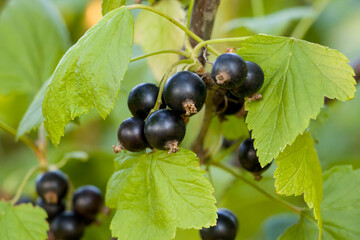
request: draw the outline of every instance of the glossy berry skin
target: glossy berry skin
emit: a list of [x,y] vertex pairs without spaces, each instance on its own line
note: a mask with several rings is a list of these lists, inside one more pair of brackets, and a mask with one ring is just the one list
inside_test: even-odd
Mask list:
[[224,109],[226,105],[225,103],[225,99],[224,97],[224,101],[219,107],[221,114],[226,115],[231,115],[235,114],[241,110],[244,104],[244,100],[243,98],[239,98],[235,96],[229,92],[227,92],[226,97],[227,101],[227,105],[226,109]]
[[45,202],[42,198],[38,198],[36,201],[36,205],[42,208],[46,211],[48,216],[47,220],[50,222],[57,216],[63,212],[65,211],[65,205],[64,201],[61,201],[56,204],[49,204]]
[[267,164],[263,169],[260,164],[253,145],[253,140],[249,138],[250,139],[245,140],[240,146],[238,158],[242,167],[246,170],[253,173],[261,173],[267,169],[268,169],[271,164],[272,163]]
[[253,62],[247,61],[246,62],[248,69],[247,75],[243,85],[239,88],[235,90],[233,90],[233,94],[239,97],[250,97],[254,94],[258,92],[261,88],[264,82],[264,75],[263,71],[259,65]]
[[228,89],[232,89],[239,88],[244,82],[247,75],[247,67],[245,62],[242,57],[236,54],[232,53],[226,53],[219,56],[215,61],[213,65],[211,75],[216,84],[223,88]]
[[[128,97],[128,107],[133,116],[138,118],[145,119],[148,115],[153,107],[155,106],[159,91],[159,86],[158,88],[155,84],[149,83],[143,83],[134,87],[130,93]],[[166,107],[162,104],[161,108],[162,108]]]
[[72,211],[65,211],[58,216],[53,220],[51,224],[50,229],[54,235],[56,240],[80,240],[84,232],[85,226],[83,220]]
[[[191,115],[196,113],[200,111],[203,106],[205,102],[207,93],[205,84],[199,76],[189,71],[181,71],[171,76],[167,81],[164,87],[163,93],[164,99],[169,108],[174,111],[180,114],[184,114]],[[185,105],[188,101],[192,102],[195,107],[194,111],[187,110]]]
[[59,170],[55,170],[57,171],[49,171],[45,173],[38,176],[36,182],[36,190],[39,196],[47,203],[56,204],[64,198],[68,190],[68,180],[65,174]]
[[168,143],[176,140],[179,145],[183,139],[185,135],[186,130],[186,126],[184,120],[177,114],[171,110],[165,109],[164,110],[160,110],[150,115],[148,119],[146,120],[144,129],[146,138],[151,146],[158,149],[164,150],[168,149],[167,146]]
[[217,224],[216,225],[209,228],[204,228],[200,231],[200,235],[202,239],[203,240],[234,240],[236,237],[236,235],[238,227],[238,222],[237,218],[234,213],[227,209],[219,209],[218,214]]
[[144,133],[144,120],[143,120],[139,118],[132,117],[125,120],[120,124],[118,131],[118,139],[123,146],[126,150],[134,152],[138,152],[144,150],[149,146],[146,140]]
[[85,222],[92,222],[96,217],[96,216],[99,212],[103,204],[103,199],[101,191],[96,187],[95,186],[87,185],[89,186],[84,186],[77,189],[74,194],[72,199],[74,212],[82,217],[88,221]]

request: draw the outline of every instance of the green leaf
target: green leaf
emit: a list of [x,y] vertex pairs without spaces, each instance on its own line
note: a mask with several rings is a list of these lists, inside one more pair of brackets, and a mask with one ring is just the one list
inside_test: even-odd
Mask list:
[[106,15],[81,38],[63,57],[51,78],[51,82],[47,89],[43,104],[43,112],[45,120],[45,127],[53,143],[58,144],[63,135],[66,124],[77,117],[87,113],[94,107],[104,119],[108,115],[113,107],[120,88],[120,84],[127,70],[129,64],[133,39],[133,19],[128,9],[124,8],[119,8]]
[[212,186],[204,176],[205,172],[200,168],[198,160],[193,152],[183,149],[176,153],[170,155],[165,151],[158,151],[150,153],[139,153],[123,152],[115,159],[115,167],[116,171],[109,181],[107,189],[106,200],[107,206],[117,209],[111,225],[113,236],[122,239],[136,240],[141,239],[148,239],[167,240],[175,237],[176,228],[195,228],[208,227],[216,223],[216,213],[215,200]]
[[13,206],[11,203],[7,202],[0,201],[0,239],[3,240],[44,240],[48,238],[47,231],[49,230],[49,226],[46,221],[47,215],[45,211],[39,207],[35,207],[30,204],[21,204],[17,206]]
[[348,100],[354,97],[355,88],[354,71],[348,64],[348,60],[344,55],[337,51],[323,46],[292,38],[267,36],[268,35],[255,35],[242,42],[242,47],[237,52],[247,60],[258,63],[265,72],[265,83],[259,92],[264,98],[258,101],[246,102],[246,109],[248,113],[246,120],[248,127],[253,130],[252,135],[255,140],[254,144],[262,166],[272,161],[286,146],[291,144],[296,138],[300,134],[308,127],[310,119],[315,119],[324,103],[324,96],[333,99]]
[[124,5],[126,5],[126,0],[102,0],[102,6],[101,4],[102,10],[102,14],[105,15],[109,12]]
[[[135,26],[135,43],[140,45],[145,53],[148,53],[160,50],[169,49],[181,49],[184,44],[184,33],[170,22],[162,17],[148,11],[142,11],[137,18]],[[153,56],[148,59],[148,63],[157,79],[160,80],[170,65],[178,60],[180,56],[173,54],[160,54],[162,55]],[[185,12],[178,0],[165,0],[157,3],[153,6],[156,9],[167,14],[176,20],[183,23],[185,22]]]
[[310,133],[307,132],[298,136],[292,145],[286,147],[284,151],[277,156],[276,163],[278,166],[274,174],[276,190],[278,194],[289,196],[293,195],[297,196],[304,193],[304,199],[309,207],[314,209],[314,214],[319,224],[319,228],[321,229],[322,220],[320,207],[322,199],[322,173],[320,163],[315,149],[313,140],[311,137]]
[[[323,221],[323,227],[322,240],[355,240],[359,239],[360,233],[359,224],[360,226],[360,169],[354,170],[348,165],[344,165],[342,166],[336,166],[324,173],[323,180],[323,189],[324,197],[321,205]],[[299,223],[288,229],[278,240],[309,239],[317,239],[319,233],[315,221],[309,212],[303,213]]]
[[236,140],[244,138],[244,139],[249,137],[249,131],[245,123],[244,118],[239,118],[235,116],[226,116],[226,120],[222,122],[221,129],[222,127],[222,132],[225,138],[229,140]]
[[50,82],[48,79],[43,85],[43,86],[36,95],[32,102],[28,108],[21,121],[17,130],[17,134],[16,138],[18,139],[18,138],[26,133],[28,133],[32,130],[38,127],[44,122],[44,118],[42,112],[42,105],[44,98],[45,92]]
[[289,8],[267,15],[259,17],[255,17],[247,18],[243,17],[234,19],[226,23],[226,28],[230,31],[238,28],[245,27],[255,33],[263,33],[277,35],[282,35],[288,28],[294,20],[296,20],[307,17],[313,17],[316,12],[314,11],[312,7],[309,6],[305,7],[297,7]]
[[69,35],[59,13],[50,1],[42,0],[12,0],[7,3],[1,12],[0,19],[0,37],[1,41],[0,48],[0,94],[8,94],[14,91],[33,94],[37,92],[46,80],[50,77],[61,57],[69,46],[70,42]]

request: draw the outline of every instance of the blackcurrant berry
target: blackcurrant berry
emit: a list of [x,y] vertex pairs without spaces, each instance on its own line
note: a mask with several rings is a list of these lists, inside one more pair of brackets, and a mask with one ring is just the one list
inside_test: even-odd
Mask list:
[[50,228],[54,235],[56,240],[80,240],[84,232],[85,226],[85,225],[81,218],[71,211],[65,211],[55,218],[52,222]]
[[217,108],[218,113],[225,115],[232,115],[240,111],[242,108],[244,104],[244,99],[239,97],[235,96],[229,92],[227,92],[223,99],[222,103],[218,106],[218,110]]
[[242,57],[236,54],[232,53],[226,53],[219,56],[215,61],[213,65],[211,74],[214,81],[221,87],[227,89],[234,89],[240,87],[244,83],[247,73],[247,67],[245,62]]
[[49,204],[45,202],[42,198],[38,198],[36,202],[36,205],[42,208],[46,211],[48,216],[47,220],[50,222],[51,221],[65,210],[65,206],[64,201],[61,201],[56,204]]
[[267,164],[263,169],[260,164],[253,145],[253,140],[249,138],[249,139],[245,140],[240,146],[238,157],[241,165],[244,169],[255,174],[255,177],[258,181],[261,177],[260,174],[270,167],[271,163]]
[[[158,88],[155,84],[149,83],[143,83],[134,87],[130,93],[128,97],[128,107],[133,116],[138,118],[145,119],[148,115],[153,107],[155,106],[159,91],[159,86]],[[165,108],[165,107],[164,100],[160,107],[161,108]]]
[[209,228],[204,228],[200,231],[200,235],[202,239],[203,240],[234,240],[236,236],[238,227],[238,222],[237,218],[234,213],[227,209],[219,209],[218,214],[217,224],[216,225]]
[[77,189],[74,194],[73,197],[73,208],[75,213],[81,216],[89,223],[93,221],[96,217],[96,216],[99,212],[103,204],[103,198],[101,192],[98,188],[94,186],[88,185],[89,186],[84,186]]
[[243,85],[236,89],[233,89],[232,92],[235,95],[239,97],[250,97],[254,94],[258,92],[262,86],[264,82],[264,74],[260,66],[254,62],[246,61],[246,63],[248,70],[246,78],[243,84]]
[[136,152],[144,150],[149,146],[146,140],[144,133],[144,120],[143,120],[139,118],[133,117],[125,120],[121,123],[119,128],[118,131],[118,139],[121,145],[127,150],[134,152]]
[[64,173],[59,170],[55,171],[49,171],[45,173],[38,176],[36,182],[36,189],[39,196],[47,203],[56,204],[64,198],[68,190],[68,180]]
[[179,115],[174,112],[170,110],[164,109],[165,110],[160,110],[150,115],[148,119],[146,120],[144,129],[146,138],[149,144],[153,147],[159,149],[165,150],[169,150],[169,153],[178,151],[178,146],[184,138],[186,130],[186,126],[184,121]]
[[191,72],[187,71],[181,71],[171,76],[165,84],[163,93],[164,99],[166,103],[170,108],[172,110],[178,113],[188,116],[192,115],[200,111],[204,104],[206,99],[206,85],[199,76]]

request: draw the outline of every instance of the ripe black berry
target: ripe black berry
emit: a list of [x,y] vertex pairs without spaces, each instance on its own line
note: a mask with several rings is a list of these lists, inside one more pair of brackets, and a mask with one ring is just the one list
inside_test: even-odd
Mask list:
[[57,204],[60,200],[64,198],[68,190],[68,180],[64,173],[59,170],[55,171],[50,171],[45,173],[38,176],[36,182],[36,190],[38,194],[46,203]]
[[245,140],[240,146],[239,153],[238,157],[241,165],[244,169],[255,174],[255,179],[259,180],[261,177],[261,173],[268,169],[271,164],[271,163],[267,164],[264,168],[262,168],[258,160],[258,158],[256,154],[256,150],[254,148],[253,144],[253,140],[249,138],[249,139]]
[[218,106],[217,111],[219,114],[228,115],[232,115],[240,111],[242,108],[244,104],[244,99],[239,97],[235,96],[229,92],[227,92],[222,101],[220,105]]
[[118,139],[120,143],[125,149],[130,151],[135,152],[141,151],[145,149],[149,146],[146,140],[144,133],[144,121],[139,118],[133,117],[125,120],[120,124],[118,131]]
[[[159,86],[158,88],[155,84],[149,83],[143,83],[134,87],[130,93],[128,97],[128,107],[133,116],[138,118],[145,119],[148,115],[153,107],[155,106],[159,91]],[[165,104],[163,102],[160,108],[165,108]]]
[[204,228],[200,231],[200,235],[202,239],[203,240],[233,240],[235,239],[238,227],[238,222],[236,217],[234,213],[227,209],[219,209],[218,214],[217,224],[216,225],[209,228]]
[[53,233],[56,239],[57,240],[79,240],[82,236],[84,232],[85,225],[81,218],[71,211],[65,211],[55,218],[51,224],[50,229]]
[[178,151],[178,146],[184,138],[186,130],[186,126],[184,121],[179,115],[174,112],[170,110],[164,109],[165,110],[160,110],[150,115],[148,119],[146,120],[144,129],[146,138],[151,146],[155,148],[165,150],[169,150],[169,153]]
[[243,84],[243,85],[236,89],[233,89],[233,94],[239,97],[250,97],[258,91],[259,91],[262,86],[264,82],[264,74],[260,66],[253,62],[247,61],[246,62],[246,63],[248,70],[246,78]]
[[36,202],[36,205],[42,208],[46,211],[48,216],[47,220],[50,221],[51,221],[65,210],[65,206],[64,201],[61,201],[56,204],[49,204],[45,202],[42,198],[38,198]]
[[97,187],[89,185],[90,186],[85,186],[78,188],[75,192],[73,196],[73,208],[75,213],[83,217],[86,221],[88,223],[92,222],[96,217],[96,216],[99,212],[103,204],[103,198],[101,192]]
[[182,71],[175,74],[169,78],[164,87],[163,95],[166,103],[170,108],[172,110],[178,113],[183,114],[189,116],[196,113],[200,111],[204,104],[206,99],[206,85],[199,76],[191,72],[187,71]]
[[226,53],[219,56],[215,61],[213,65],[211,74],[213,79],[217,84],[223,88],[228,89],[234,89],[240,87],[244,83],[247,73],[247,67],[245,62],[242,57],[236,54],[232,53]]

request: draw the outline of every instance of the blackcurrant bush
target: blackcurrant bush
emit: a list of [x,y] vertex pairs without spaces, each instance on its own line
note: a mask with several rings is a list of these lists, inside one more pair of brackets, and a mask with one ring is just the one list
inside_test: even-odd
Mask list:
[[71,211],[65,211],[58,216],[53,220],[51,224],[50,229],[54,235],[56,240],[80,240],[84,232],[85,226],[85,225],[82,219],[73,212]]
[[177,114],[171,110],[165,109],[164,110],[160,110],[150,115],[148,119],[146,120],[144,129],[146,138],[149,144],[153,147],[159,149],[165,150],[169,150],[169,153],[178,151],[178,146],[184,138],[186,130],[186,126],[184,120]]
[[239,97],[250,97],[254,94],[258,92],[262,86],[264,82],[264,75],[263,71],[259,65],[253,62],[247,61],[246,62],[246,63],[248,70],[246,78],[243,84],[243,85],[236,89],[233,89],[232,92],[235,95]]
[[68,190],[68,180],[64,173],[59,170],[55,170],[57,171],[49,171],[45,173],[38,176],[36,182],[36,190],[39,196],[47,203],[56,204],[64,198]]
[[96,217],[96,216],[99,212],[103,204],[103,198],[101,192],[98,188],[94,186],[88,185],[89,186],[84,186],[77,189],[74,193],[72,203],[73,201],[73,209],[75,213],[83,217],[86,221],[88,223],[92,222]]
[[217,112],[224,115],[232,115],[240,111],[242,108],[244,104],[244,99],[239,97],[235,96],[229,92],[227,92],[223,99],[223,100],[219,106],[218,107]]
[[[155,106],[159,91],[159,86],[158,88],[155,84],[149,83],[143,83],[134,87],[130,93],[128,97],[128,107],[133,116],[138,118],[145,119],[148,115],[153,107]],[[165,108],[165,107],[164,100],[160,107],[161,108]]]
[[243,168],[248,171],[254,173],[255,177],[258,181],[261,177],[261,175],[260,174],[270,167],[271,163],[267,164],[263,169],[260,164],[253,145],[253,139],[248,138],[250,139],[245,140],[240,146],[238,157],[240,163]]
[[200,235],[202,239],[203,240],[234,240],[236,236],[238,227],[238,222],[237,218],[234,213],[227,209],[219,209],[218,214],[217,224],[216,225],[209,228],[204,228],[200,231]]
[[247,73],[247,67],[245,62],[242,57],[234,53],[226,53],[219,56],[215,61],[213,65],[211,74],[214,81],[221,87],[227,89],[234,89],[240,87],[244,83]]
[[118,131],[118,139],[120,143],[125,149],[130,151],[135,152],[141,151],[145,149],[149,146],[146,140],[144,133],[144,120],[140,119],[140,118],[133,117],[125,120],[120,124]]
[[45,202],[42,198],[38,198],[36,202],[36,205],[42,208],[46,211],[48,216],[47,220],[50,222],[57,216],[62,213],[65,209],[65,205],[64,201],[60,201],[56,204],[49,204]]
[[188,116],[192,115],[200,111],[203,106],[205,102],[207,93],[205,84],[199,76],[189,71],[181,71],[171,76],[165,84],[163,93],[164,99],[166,103],[170,108],[172,110],[178,113]]

